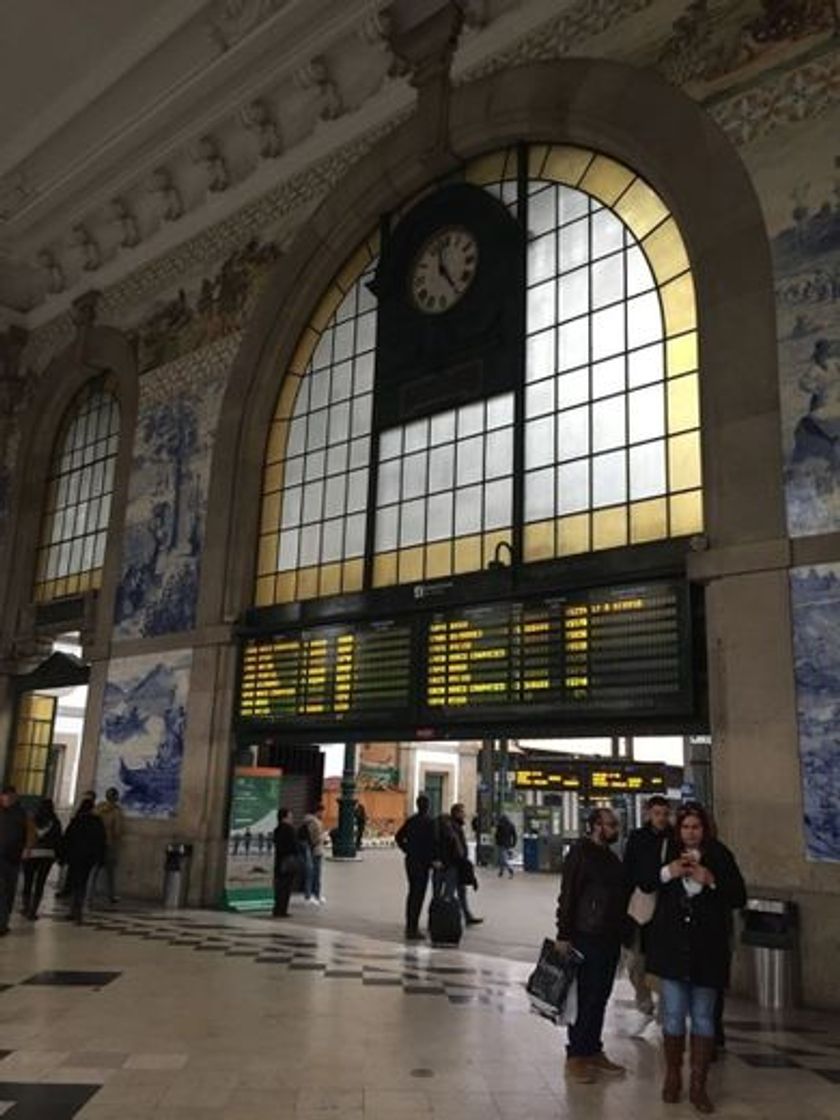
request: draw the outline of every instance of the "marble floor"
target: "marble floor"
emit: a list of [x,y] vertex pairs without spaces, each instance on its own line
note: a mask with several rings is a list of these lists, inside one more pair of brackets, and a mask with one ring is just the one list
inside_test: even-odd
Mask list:
[[[629,1068],[627,1078],[585,1086],[567,1085],[563,1075],[562,1033],[529,1013],[523,986],[528,964],[488,954],[436,950],[291,922],[202,911],[164,912],[121,909],[98,913],[81,929],[46,915],[33,926],[19,920],[0,946],[0,1115],[17,1120],[171,1120],[285,1118],[300,1120],[576,1120],[687,1117],[694,1114],[689,1105],[665,1106],[658,1100],[658,1050],[655,1038],[630,1037],[633,1016],[626,982],[620,980],[609,1012],[607,1051]],[[729,1013],[730,1052],[714,1070],[711,1087],[721,1116],[778,1120],[840,1118],[840,1021],[813,1013],[791,1013],[784,1021],[761,1018],[751,1006],[732,1002]]]

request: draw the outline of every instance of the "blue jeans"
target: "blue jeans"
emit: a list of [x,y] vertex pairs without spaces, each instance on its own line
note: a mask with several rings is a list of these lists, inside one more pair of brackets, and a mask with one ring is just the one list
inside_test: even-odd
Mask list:
[[314,898],[320,900],[322,889],[321,883],[322,873],[322,856],[313,854],[311,850],[307,848],[305,855],[304,878],[304,895],[306,899]]
[[715,1037],[715,1008],[717,993],[715,989],[693,985],[689,982],[662,978],[660,982],[660,1003],[663,1034],[671,1036],[684,1036],[686,1031],[686,1018],[691,1017],[691,1033],[696,1036]]
[[500,877],[505,870],[512,875],[513,871],[510,861],[510,851],[506,847],[497,845],[497,865]]

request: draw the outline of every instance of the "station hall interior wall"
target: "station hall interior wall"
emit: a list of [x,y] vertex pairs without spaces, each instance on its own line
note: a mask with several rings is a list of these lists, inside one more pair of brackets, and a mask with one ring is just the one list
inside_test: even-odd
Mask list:
[[[123,872],[137,894],[159,896],[163,844],[174,837],[196,842],[191,895],[197,903],[219,897],[236,663],[231,624],[250,601],[264,435],[286,361],[323,288],[378,215],[467,157],[520,139],[578,143],[613,154],[650,180],[676,214],[695,270],[703,346],[702,379],[708,549],[689,556],[689,575],[706,586],[715,802],[723,836],[736,852],[753,889],[794,897],[802,907],[804,995],[813,1004],[836,1001],[840,986],[840,750],[835,744],[840,701],[840,467],[826,447],[807,439],[810,420],[823,420],[815,389],[815,343],[825,337],[840,380],[840,197],[836,164],[840,131],[840,48],[826,36],[780,43],[775,53],[720,74],[686,47],[681,70],[678,43],[649,59],[644,42],[673,43],[652,9],[640,15],[619,4],[614,24],[583,35],[569,60],[567,40],[547,35],[501,52],[487,73],[459,83],[451,99],[448,146],[433,155],[426,150],[430,122],[415,117],[353,144],[334,183],[317,174],[298,208],[253,234],[210,275],[236,272],[238,299],[202,333],[185,337],[176,317],[151,316],[168,291],[147,306],[138,346],[124,342],[139,313],[90,327],[46,326],[31,343],[34,389],[6,434],[0,519],[5,675],[0,681],[0,732],[7,743],[12,722],[9,677],[26,653],[28,595],[46,465],[63,408],[92,371],[110,367],[120,376],[123,434],[108,549],[95,626],[84,638],[92,679],[78,788],[112,781],[122,759],[151,777],[134,788]],[[150,549],[147,528],[155,504],[179,509],[174,529],[162,546]],[[120,722],[133,705],[144,711],[142,725],[126,739]],[[175,760],[177,785],[154,779]]]

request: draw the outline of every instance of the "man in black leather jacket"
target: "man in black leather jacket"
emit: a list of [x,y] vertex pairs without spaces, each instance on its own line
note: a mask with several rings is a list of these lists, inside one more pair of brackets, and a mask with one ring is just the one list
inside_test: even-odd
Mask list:
[[622,863],[610,849],[620,834],[616,815],[609,809],[596,809],[591,812],[587,821],[589,834],[573,846],[563,866],[562,883],[557,909],[557,948],[565,953],[571,945],[585,957],[578,973],[578,1011],[576,1021],[568,1028],[567,1076],[580,1083],[591,1083],[598,1073],[610,1076],[621,1076],[625,1070],[607,1058],[603,1051],[601,1035],[606,1007],[612,988],[619,955],[629,893]]

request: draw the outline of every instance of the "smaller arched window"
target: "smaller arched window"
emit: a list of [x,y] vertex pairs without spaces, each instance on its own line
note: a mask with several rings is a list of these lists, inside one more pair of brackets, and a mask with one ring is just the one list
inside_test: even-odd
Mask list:
[[67,411],[56,439],[48,479],[36,565],[34,596],[36,601],[42,602],[77,594],[100,587],[113,492],[120,425],[119,409],[111,375],[106,375],[90,380],[76,396]]

